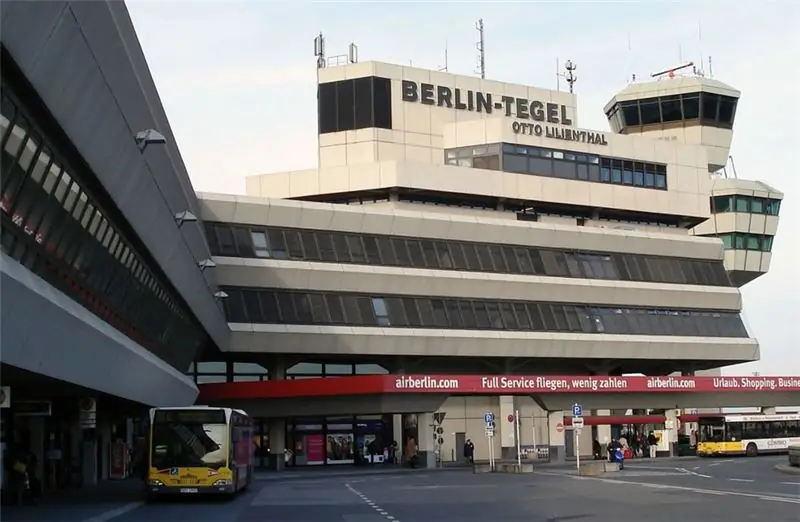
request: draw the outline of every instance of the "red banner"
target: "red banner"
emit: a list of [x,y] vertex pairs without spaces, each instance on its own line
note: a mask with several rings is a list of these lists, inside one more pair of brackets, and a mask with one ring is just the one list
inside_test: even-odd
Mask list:
[[407,375],[393,377],[393,388],[386,391],[401,392],[475,394],[508,394],[531,393],[541,394],[552,393],[648,393],[699,391],[704,392],[757,391],[800,391],[800,377],[681,377],[611,376],[607,377],[587,376],[534,376],[518,375],[500,376],[460,375],[456,376]]
[[745,392],[800,392],[800,376],[716,377],[685,377],[607,376],[485,375],[440,375],[419,374],[415,375],[382,375],[354,376],[253,382],[215,383],[200,385],[200,400],[311,397],[354,395],[373,395],[391,393],[425,394],[432,393],[451,395],[500,395],[618,393]]

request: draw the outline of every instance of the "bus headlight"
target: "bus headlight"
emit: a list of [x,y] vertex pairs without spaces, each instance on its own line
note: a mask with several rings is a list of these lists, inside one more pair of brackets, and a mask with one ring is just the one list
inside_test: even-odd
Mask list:
[[220,480],[216,480],[213,484],[215,486],[231,486],[232,484],[232,480],[228,479],[218,479]]
[[154,480],[148,480],[148,485],[151,486],[164,486],[164,484],[162,481],[153,479]]

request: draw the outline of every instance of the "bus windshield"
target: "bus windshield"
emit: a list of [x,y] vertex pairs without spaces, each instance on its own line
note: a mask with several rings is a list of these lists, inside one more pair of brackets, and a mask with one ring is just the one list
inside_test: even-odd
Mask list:
[[724,428],[725,424],[724,418],[720,417],[716,418],[699,418],[698,442],[723,442],[725,430]]
[[202,418],[209,416],[179,415],[184,412],[169,411],[163,416],[156,415],[152,429],[151,453],[152,457],[151,465],[159,470],[176,467],[203,467],[218,469],[227,465],[229,449],[228,438],[229,428],[222,411],[222,418]]

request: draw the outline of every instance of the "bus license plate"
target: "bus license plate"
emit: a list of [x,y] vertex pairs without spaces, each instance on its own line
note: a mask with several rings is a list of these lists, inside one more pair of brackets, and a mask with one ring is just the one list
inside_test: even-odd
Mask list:
[[180,491],[182,493],[198,493],[198,488],[181,488]]

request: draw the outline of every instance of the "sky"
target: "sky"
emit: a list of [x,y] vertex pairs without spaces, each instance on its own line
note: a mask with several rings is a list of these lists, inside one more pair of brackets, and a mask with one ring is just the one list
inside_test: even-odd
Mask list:
[[609,130],[602,107],[636,75],[638,79],[690,60],[702,65],[705,72],[743,92],[736,114],[732,152],[738,177],[765,181],[786,194],[769,273],[743,287],[745,324],[761,344],[761,362],[725,368],[725,374],[800,375],[800,350],[793,324],[800,321],[800,279],[792,267],[800,255],[794,223],[800,222],[797,129],[800,116],[796,95],[800,79],[795,60],[800,54],[800,3],[791,0],[754,2],[568,2],[370,2],[170,1],[128,0],[128,6],[149,65],[196,191],[244,194],[245,175],[316,167],[316,74],[312,40],[321,31],[326,37],[328,55],[346,54],[350,41],[358,45],[360,61],[374,60],[437,69],[447,65],[449,72],[470,75],[477,71],[476,20],[484,18],[487,79],[556,89],[556,63],[570,59],[577,64],[578,117],[582,128]]

